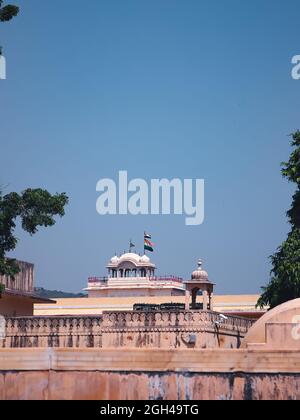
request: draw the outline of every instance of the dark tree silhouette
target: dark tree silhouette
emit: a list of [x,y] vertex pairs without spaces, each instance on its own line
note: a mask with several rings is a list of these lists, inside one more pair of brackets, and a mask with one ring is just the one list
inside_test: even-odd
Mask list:
[[291,146],[295,148],[291,154],[289,161],[283,164],[282,175],[290,181],[296,184],[296,190],[293,197],[291,209],[286,213],[291,226],[291,230],[285,242],[280,246],[275,254],[271,257],[272,267],[271,274],[272,278],[269,284],[263,288],[263,292],[258,302],[258,306],[262,307],[268,305],[272,308],[289,300],[295,299],[300,297],[300,131],[296,131],[292,136]]
[[55,216],[64,216],[65,212],[64,208],[68,202],[68,198],[65,193],[61,194],[52,195],[47,191],[40,189],[28,189],[20,194],[13,192],[3,197],[0,191],[0,275],[6,275],[13,276],[19,272],[19,268],[15,260],[6,258],[6,254],[16,248],[18,240],[14,233],[17,219],[20,219],[22,228],[31,235],[35,234],[41,226],[46,227],[55,225]]
[[19,11],[19,7],[12,5],[8,4],[10,5],[3,6],[3,0],[0,0],[0,20],[1,22],[5,22],[9,21],[14,17],[18,15]]
[[[18,15],[19,11],[19,7],[13,5],[9,5],[3,6],[3,0],[0,0],[0,22],[7,22],[14,18],[14,17]],[[0,55],[2,55],[2,48],[0,45]]]

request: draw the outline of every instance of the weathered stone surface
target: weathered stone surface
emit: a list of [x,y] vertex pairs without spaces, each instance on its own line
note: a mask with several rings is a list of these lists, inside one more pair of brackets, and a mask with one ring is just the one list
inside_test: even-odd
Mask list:
[[[297,339],[293,341],[297,346],[300,340],[300,299],[296,299],[280,305],[267,313],[254,324],[247,334],[242,343],[242,348],[246,348],[249,344],[254,345],[254,344],[265,345],[268,339],[270,344],[272,337],[274,337],[274,330],[272,334],[270,329],[268,331],[268,325],[273,324],[291,324],[291,330],[296,327],[296,331]],[[279,330],[277,328],[277,344],[274,343],[278,349],[283,346],[287,347],[286,337],[287,330],[283,331],[283,328],[279,335],[281,338],[278,337]],[[291,334],[288,340],[291,345]],[[269,331],[269,337],[266,336]]]
[[0,372],[0,400],[44,400],[48,399],[53,400],[160,400],[285,400],[289,399],[296,400],[300,399],[300,377],[296,374],[291,375],[283,374],[279,375],[269,374],[260,375],[254,374],[204,374],[162,373],[88,372],[14,372],[5,374]]
[[168,371],[192,373],[226,373],[230,372],[237,373],[241,372],[248,373],[276,373],[280,372],[291,373],[300,373],[300,350],[258,350],[216,349],[196,350],[188,349],[184,350],[156,349],[114,349],[0,349],[0,371],[46,371],[50,370],[57,371],[97,371],[118,372],[122,371],[131,372],[164,372]]
[[[149,316],[138,314],[112,313],[103,318],[84,318],[52,319],[50,336],[48,329],[48,319],[29,319],[13,320],[10,327],[12,332],[11,339],[23,344],[25,348],[16,348],[0,349],[0,399],[76,399],[117,400],[121,399],[134,400],[263,400],[300,400],[300,343],[299,324],[294,317],[299,315],[291,303],[293,319],[289,321],[290,314],[276,310],[267,314],[264,321],[250,330],[244,349],[229,349],[225,344],[227,335],[235,337],[233,332],[239,333],[244,326],[240,320],[231,319],[218,328],[219,334],[211,329],[217,319],[215,314],[186,312],[177,314],[163,314]],[[206,349],[166,345],[176,323],[176,333],[187,334],[191,331],[207,334]],[[72,347],[56,348],[60,343],[61,337],[63,343],[67,340],[66,332],[70,330],[68,340],[72,337],[72,344],[81,330],[85,341],[101,328],[101,341],[106,334],[111,334],[111,338],[103,348]],[[55,345],[42,348],[28,348],[25,341],[36,336],[39,331],[37,344],[45,338],[49,344],[50,338]],[[128,336],[132,342],[142,334],[146,334],[146,343],[139,346],[128,346]],[[213,334],[217,334],[218,345],[213,348],[207,348]],[[150,346],[156,341],[151,332],[159,332],[160,348]],[[261,338],[261,342],[251,341],[249,337]],[[220,348],[220,339],[224,340],[224,347]],[[86,330],[90,331],[90,335],[86,335]]]
[[33,292],[34,288],[34,265],[26,262],[18,261],[17,262],[21,271],[13,277],[7,276],[0,276],[0,284],[2,284],[8,289],[20,291],[25,292]]
[[5,400],[48,400],[49,380],[49,376],[48,372],[8,372],[3,375],[4,388],[3,391]]
[[209,349],[202,350],[196,349],[125,349],[62,349],[47,348],[43,349],[0,349],[0,400],[31,399],[55,400],[59,399],[134,400],[190,400],[223,400],[300,399],[300,353],[298,349],[289,350]]
[[[183,312],[155,312],[151,313],[123,312],[106,313],[101,316],[93,317],[39,317],[7,318],[7,325],[6,338],[0,347],[7,348],[63,347],[68,348],[117,348],[121,347],[134,348],[237,348],[253,323],[249,320],[236,317],[230,317],[226,320],[220,320],[219,314],[211,312],[201,312],[197,311]],[[190,339],[195,337],[195,341]]]
[[5,374],[1,373],[3,374],[0,373],[0,400],[4,400],[5,398]]

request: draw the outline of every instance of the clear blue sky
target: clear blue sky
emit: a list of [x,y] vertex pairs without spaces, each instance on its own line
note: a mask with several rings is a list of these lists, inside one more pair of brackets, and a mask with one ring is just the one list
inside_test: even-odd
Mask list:
[[[288,158],[290,152],[288,134],[300,127],[300,82],[291,78],[291,57],[300,53],[299,28],[300,0],[203,1],[195,0],[93,0],[86,2],[75,0],[14,0],[21,6],[21,14],[10,24],[0,25],[0,36],[7,62],[8,79],[0,82],[1,132],[1,160],[0,183],[7,185],[6,191],[20,191],[28,187],[42,187],[54,192],[67,192],[71,199],[66,215],[54,228],[43,229],[32,238],[18,230],[19,245],[13,256],[36,263],[36,283],[48,288],[78,291],[85,287],[88,275],[105,275],[105,264],[114,253],[127,249],[130,237],[141,249],[144,229],[152,233],[156,248],[153,259],[162,275],[172,273],[189,277],[199,257],[203,258],[211,278],[217,285],[217,293],[254,293],[269,280],[269,256],[283,240],[288,230],[285,213],[290,204],[292,189],[280,176],[280,162]],[[103,177],[115,178],[119,170],[128,170],[130,177],[155,178],[204,178],[206,182],[206,220],[201,227],[186,227],[182,216],[102,217],[96,214],[96,182]]]

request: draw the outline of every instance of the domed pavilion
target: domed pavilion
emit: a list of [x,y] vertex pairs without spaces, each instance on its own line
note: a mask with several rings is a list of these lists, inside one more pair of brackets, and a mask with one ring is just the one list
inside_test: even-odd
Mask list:
[[185,296],[185,286],[182,279],[172,275],[161,277],[155,275],[156,265],[152,263],[149,257],[145,255],[142,256],[132,252],[128,252],[120,256],[115,255],[111,258],[107,266],[108,272],[108,276],[103,278],[95,277],[89,279],[87,289],[89,297],[93,298],[102,297],[130,297],[135,296],[139,297],[148,296]]
[[197,300],[197,295],[202,294],[203,298],[203,304],[201,308],[205,311],[209,310],[213,310],[213,296],[214,284],[209,279],[208,274],[203,268],[203,264],[202,260],[198,260],[198,268],[192,273],[191,280],[185,281],[186,291],[186,307],[189,308],[190,306],[190,295],[192,302],[191,309],[198,309]]

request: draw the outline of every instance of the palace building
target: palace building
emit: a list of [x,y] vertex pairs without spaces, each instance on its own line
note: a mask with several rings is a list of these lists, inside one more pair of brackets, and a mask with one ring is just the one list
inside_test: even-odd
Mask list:
[[141,256],[135,253],[125,253],[119,257],[114,255],[107,266],[108,272],[108,277],[93,277],[88,279],[88,287],[85,289],[88,293],[89,298],[113,297],[130,297],[161,296],[169,297],[176,296],[185,296],[185,289],[183,279],[173,275],[161,277],[155,275],[156,267],[151,261],[149,257],[145,255]]
[[107,275],[103,277],[89,277],[87,287],[83,290],[88,293],[86,298],[56,299],[56,304],[36,304],[34,314],[38,316],[58,316],[99,315],[111,311],[133,311],[137,308],[152,309],[166,306],[181,308],[185,310],[209,310],[235,316],[240,316],[252,319],[257,319],[265,312],[255,308],[259,295],[214,295],[215,284],[209,279],[209,275],[203,268],[202,260],[199,261],[197,269],[191,273],[191,279],[185,280],[174,274],[161,276],[156,273],[156,266],[147,255],[139,255],[133,252],[128,252],[119,256],[115,255],[109,261],[107,265]]

